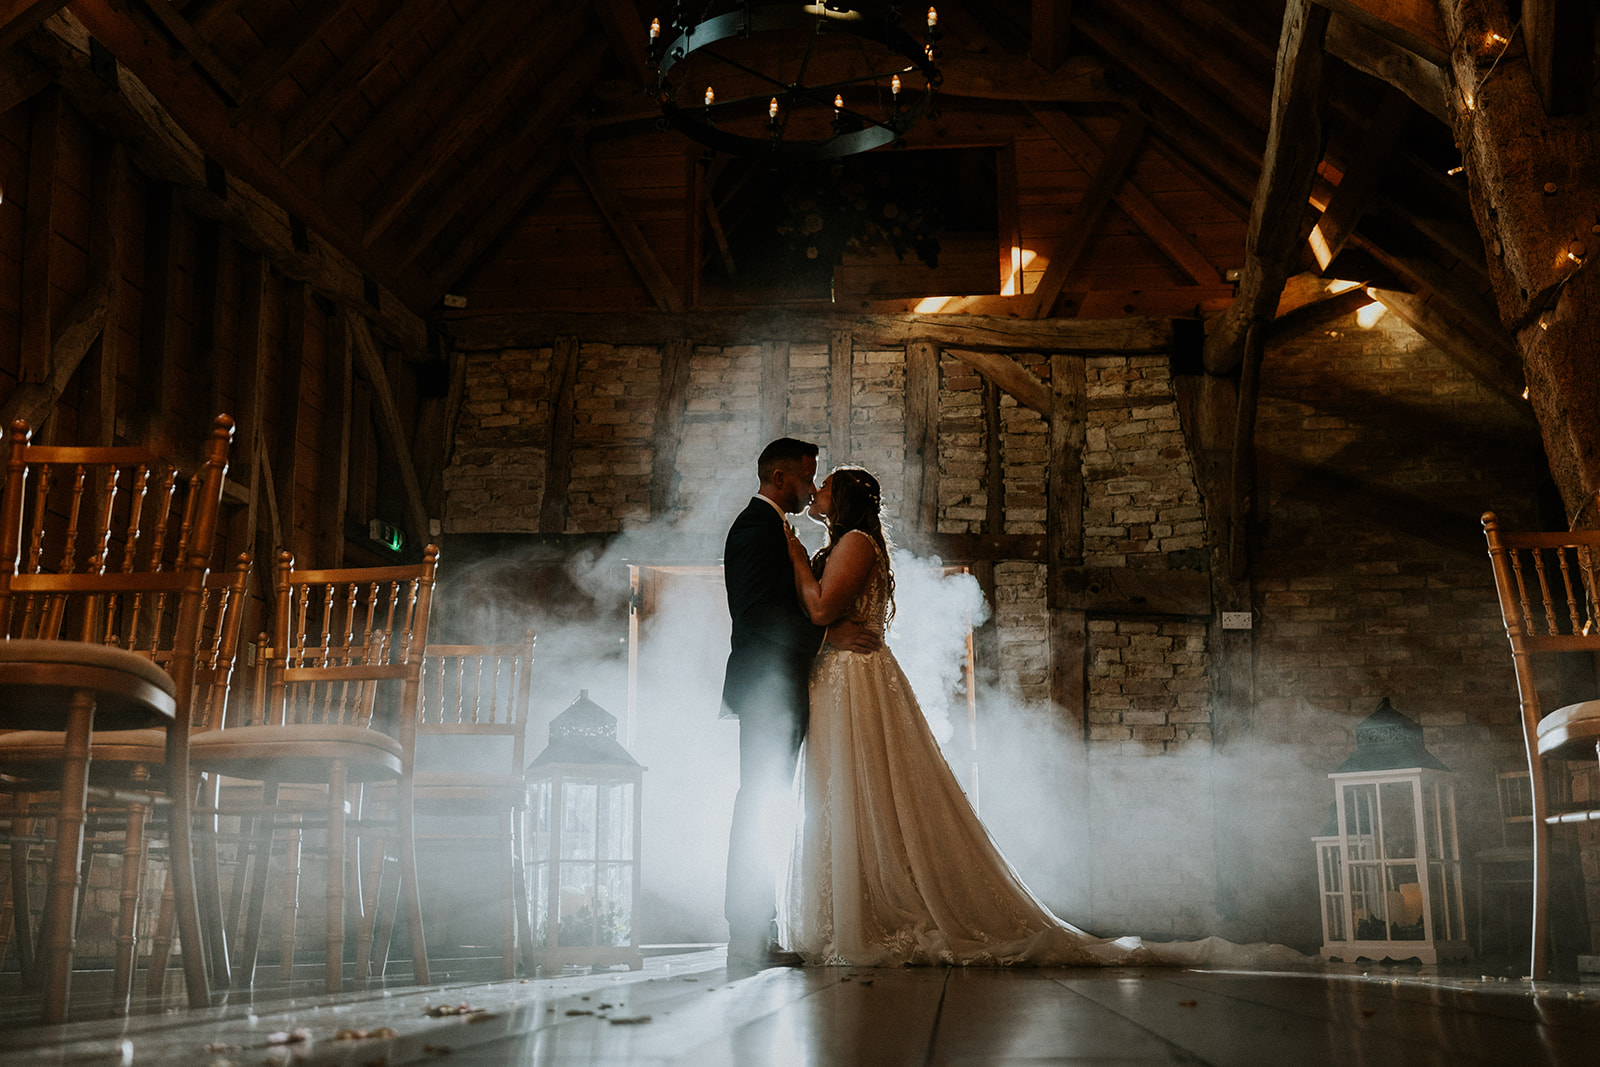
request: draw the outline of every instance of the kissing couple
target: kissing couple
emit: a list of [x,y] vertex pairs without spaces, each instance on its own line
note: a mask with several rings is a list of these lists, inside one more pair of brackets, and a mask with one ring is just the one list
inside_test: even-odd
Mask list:
[[[1137,937],[1097,938],[1057,917],[1029,891],[996,846],[953,775],[884,636],[894,613],[894,579],[878,481],[862,467],[839,466],[816,487],[818,445],[786,437],[769,443],[757,459],[758,492],[728,530],[723,570],[732,625],[722,704],[740,723],[740,780],[730,838],[725,906],[730,966],[752,968],[803,963],[862,966],[943,965],[1303,965],[1307,958],[1283,945],[1240,945],[1215,937],[1189,942],[1150,943]],[[826,545],[810,558],[787,518],[804,510],[827,528]],[[785,861],[779,827],[794,795],[800,799],[801,822]]]

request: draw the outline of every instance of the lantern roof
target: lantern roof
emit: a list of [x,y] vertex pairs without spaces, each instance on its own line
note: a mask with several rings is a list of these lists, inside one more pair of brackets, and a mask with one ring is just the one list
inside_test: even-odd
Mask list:
[[581,690],[577,699],[552,720],[549,729],[549,745],[529,764],[529,768],[555,764],[601,765],[636,767],[641,765],[616,741],[617,719],[596,703],[589,699],[587,690]]
[[1420,768],[1448,771],[1448,767],[1425,748],[1421,725],[1393,708],[1386,696],[1376,710],[1356,727],[1356,750],[1334,774],[1397,769]]

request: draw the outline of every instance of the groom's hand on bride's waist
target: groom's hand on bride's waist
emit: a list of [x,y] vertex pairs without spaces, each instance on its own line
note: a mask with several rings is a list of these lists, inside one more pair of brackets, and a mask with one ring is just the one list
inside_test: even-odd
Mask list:
[[862,653],[876,652],[883,644],[882,637],[858,621],[847,619],[840,619],[829,625],[825,635],[825,642],[841,650]]

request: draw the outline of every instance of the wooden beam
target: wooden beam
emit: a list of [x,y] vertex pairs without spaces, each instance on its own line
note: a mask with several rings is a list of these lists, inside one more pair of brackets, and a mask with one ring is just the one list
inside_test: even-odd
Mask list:
[[1010,395],[1022,406],[1050,418],[1054,410],[1050,386],[1041,381],[1031,370],[1002,353],[960,348],[943,348],[944,353],[966,364]]
[[692,341],[677,339],[664,344],[661,353],[660,380],[654,424],[653,441],[654,453],[649,501],[651,518],[658,518],[668,513],[672,507],[677,478],[676,460],[683,429],[683,420],[688,401],[693,349]]
[[402,88],[386,101],[325,174],[325,190],[343,193],[360,172],[371,169],[381,154],[391,151],[393,142],[415,125],[419,115],[449,98],[466,78],[469,67],[497,31],[503,34],[512,32],[507,11],[520,16],[523,6],[486,3],[475,9],[418,73],[404,82]]
[[106,321],[94,350],[80,414],[81,438],[89,446],[107,447],[115,444],[118,394],[117,378],[123,346],[120,313],[125,291],[121,267],[125,236],[129,229],[128,223],[131,182],[125,146],[108,136],[96,136],[91,198],[90,275],[97,285],[102,278],[106,285]]
[[1031,17],[1030,57],[1039,67],[1052,72],[1066,59],[1069,50],[1072,19],[1072,0],[1031,0]]
[[1112,320],[1049,319],[1039,320],[980,315],[866,314],[761,309],[750,311],[696,311],[673,315],[650,311],[618,313],[573,312],[473,317],[442,321],[439,326],[463,349],[488,349],[549,344],[553,337],[571,333],[592,342],[654,344],[671,337],[688,337],[707,345],[751,344],[769,341],[828,342],[836,331],[845,329],[862,345],[897,347],[916,341],[934,342],[960,358],[965,351],[1079,352],[1084,353],[1149,353],[1169,350],[1174,342],[1172,320],[1131,318]]
[[[1166,217],[1129,177],[1114,189],[1113,199],[1139,228],[1148,237],[1185,273],[1199,285],[1215,285],[1223,281],[1220,272],[1179,227]],[[1071,154],[1086,173],[1095,173],[1103,166],[1105,154],[1084,129],[1066,113],[1055,108],[1031,107],[1030,113],[1063,150]]]
[[19,382],[45,382],[49,377],[52,343],[51,259],[55,223],[56,173],[62,111],[61,92],[50,90],[35,99],[30,125],[21,268],[21,304]]
[[674,313],[686,311],[684,298],[656,257],[652,248],[631,218],[618,202],[615,195],[596,173],[585,149],[577,144],[568,148],[568,158],[591,196],[607,226],[622,246],[625,253],[659,310]]
[[67,4],[67,0],[0,0],[0,53],[15,44]]
[[1229,524],[1228,577],[1232,582],[1242,581],[1248,574],[1250,525],[1254,510],[1256,454],[1254,434],[1258,406],[1260,375],[1265,346],[1266,325],[1260,320],[1252,320],[1246,333],[1240,377],[1238,407],[1233,445],[1230,501],[1232,505]]
[[532,47],[509,48],[486,74],[475,80],[471,88],[438,123],[395,173],[384,180],[374,201],[365,206],[363,242],[369,246],[377,236],[386,230],[461,147],[510,99],[516,99],[516,89],[530,71],[550,69],[570,47],[569,42],[582,36],[587,14],[582,4],[568,8],[550,28],[550,34]]
[[354,349],[347,312],[340,308],[330,318],[327,370],[322,396],[321,463],[319,484],[318,547],[318,564],[326,569],[343,567],[348,511],[352,417],[351,405],[353,378]]
[[173,386],[178,379],[178,334],[180,326],[181,274],[182,213],[177,188],[162,182],[150,187],[145,246],[144,294],[141,302],[140,353],[136,412],[151,420],[151,426],[164,427],[175,399]]
[[301,517],[298,501],[297,487],[303,468],[300,443],[305,381],[305,364],[309,295],[305,284],[291,282],[284,286],[284,337],[280,373],[278,416],[273,427],[276,440],[272,452],[277,458],[275,484],[279,542],[300,557],[304,555],[297,543]]
[[446,0],[405,0],[398,8],[374,30],[353,55],[334,72],[284,123],[281,141],[281,163],[285,166],[302,152],[360,90],[368,78],[386,62]]
[[1153,50],[1135,36],[1097,12],[1080,10],[1074,14],[1074,29],[1152,90],[1182,110],[1190,122],[1198,126],[1201,134],[1250,164],[1260,165],[1262,138],[1260,130],[1217,99],[1215,95],[1186,76],[1163,55]]
[[1391,87],[1385,93],[1358,143],[1358,147],[1330,201],[1310,234],[1309,245],[1320,272],[1325,272],[1339,253],[1374,199],[1387,166],[1406,134],[1412,109],[1407,97]]
[[224,347],[226,343],[227,295],[224,291],[225,267],[233,244],[222,225],[206,219],[197,229],[194,295],[195,321],[192,328],[195,341],[194,365],[197,384],[188,413],[191,418],[206,418],[224,410],[225,383],[222,376]]
[[[268,195],[230,172],[225,196],[217,196],[207,188],[205,155],[187,131],[132,72],[121,69],[114,89],[91,71],[88,29],[72,15],[76,7],[62,12],[46,24],[47,33],[36,34],[25,43],[30,52],[50,69],[80,111],[129,147],[130,155],[152,180],[172,182],[182,190],[186,208],[197,216],[223,221],[240,245],[265,252],[280,274],[306,282],[335,302],[370,319],[385,341],[410,354],[422,351],[426,344],[426,325],[388,287],[369,278],[342,250],[319,238],[303,244],[295,238],[297,223],[283,205],[309,199],[303,190],[291,196]],[[130,27],[101,11],[110,48],[138,52],[141,45],[123,41]],[[112,0],[81,0],[87,13]],[[323,212],[301,215],[308,225]],[[371,288],[377,290],[377,305],[368,300]]]
[[1230,373],[1244,361],[1244,339],[1252,323],[1271,319],[1286,277],[1292,273],[1313,178],[1322,156],[1323,129],[1321,104],[1323,51],[1321,43],[1329,12],[1307,0],[1288,0],[1284,15],[1275,82],[1273,115],[1267,139],[1266,160],[1252,208],[1246,242],[1246,257],[1239,292],[1233,304],[1209,327],[1204,352],[1205,369],[1214,374]]
[[236,106],[243,98],[244,92],[237,75],[212,49],[207,41],[169,0],[137,0],[141,7],[148,12],[195,65],[199,67],[230,106]]
[[19,48],[12,48],[0,54],[0,114],[4,114],[25,103],[50,85],[54,79],[45,67]]
[[1430,0],[1316,0],[1319,4],[1365,26],[1380,36],[1416,53],[1429,62],[1442,67],[1447,63],[1450,49],[1435,3]]
[[1449,79],[1444,68],[1376,33],[1363,24],[1342,16],[1330,18],[1325,38],[1325,48],[1328,54],[1363,72],[1398,89],[1423,110],[1446,124],[1450,122]]
[[1486,297],[1431,257],[1410,251],[1402,251],[1400,242],[1386,239],[1369,220],[1365,220],[1351,239],[1354,244],[1415,289],[1428,291],[1461,318],[1481,338],[1480,343],[1510,354],[1516,351],[1515,342]]
[[1526,388],[1518,355],[1514,348],[1486,346],[1479,337],[1452,323],[1415,294],[1395,290],[1368,287],[1365,293],[1391,311],[1458,365],[1507,402],[1517,411],[1531,420],[1533,414],[1524,394]]
[[568,513],[567,491],[571,475],[571,458],[575,417],[575,389],[581,340],[573,335],[556,338],[552,354],[548,385],[551,415],[547,430],[545,478],[539,520],[539,533],[557,534],[566,532]]
[[1189,20],[1182,4],[1173,4],[1163,0],[1119,0],[1116,4],[1104,6],[1102,17],[1112,17],[1120,24],[1121,32],[1153,52],[1171,72],[1167,77],[1183,77],[1235,116],[1243,119],[1255,136],[1245,144],[1259,147],[1271,113],[1271,83],[1267,73],[1272,65],[1207,36],[1205,29]]
[[1521,20],[1533,82],[1548,115],[1563,115],[1579,112],[1586,108],[1594,76],[1595,12],[1592,0],[1523,0]]
[[946,49],[940,56],[940,67],[944,80],[940,87],[940,96],[1001,101],[1029,102],[1100,103],[1125,101],[1127,95],[1113,86],[1107,77],[1104,61],[1088,56],[1066,57],[1054,68],[1047,68],[1028,58],[997,53],[990,55]]
[[[648,40],[647,23],[641,20],[639,9],[632,0],[594,0],[594,8],[612,55],[622,68],[628,81],[642,93],[645,86],[654,80],[647,64],[646,48]],[[542,32],[545,24],[541,24],[536,28]]]
[[412,454],[410,438],[405,431],[387,374],[365,319],[352,315],[347,321],[361,367],[378,403],[378,427],[395,469],[400,475],[410,532],[419,544],[428,544],[430,529]]
[[505,232],[520,211],[546,183],[566,155],[561,146],[546,144],[602,71],[605,51],[596,41],[579,46],[571,60],[543,84],[536,107],[524,109],[508,129],[504,124],[494,139],[505,145],[533,144],[540,147],[524,165],[510,167],[514,177],[503,192],[485,205],[478,202],[479,193],[492,168],[486,165],[464,169],[413,226],[404,239],[404,260],[411,262],[464,207],[473,206],[473,224],[433,271],[426,289],[433,304],[456,283],[460,276]]
[[919,543],[937,530],[939,468],[938,424],[939,420],[939,352],[936,346],[924,340],[906,346],[904,480],[902,495],[902,520]]
[[1045,272],[1025,307],[1023,314],[1026,319],[1048,317],[1069,275],[1086,249],[1113,195],[1121,185],[1144,139],[1146,121],[1140,113],[1132,112],[1125,117],[1112,145],[1095,172],[1089,188],[1074,208],[1065,233],[1050,252]]
[[313,17],[291,20],[288,28],[252,60],[239,77],[241,95],[237,103],[238,111],[233,119],[236,125],[264,94],[286,76],[312,48],[321,44],[330,25],[344,15],[353,5],[356,0],[327,0],[315,7]]
[[1375,300],[1361,286],[1302,304],[1286,312],[1281,311],[1268,325],[1267,338],[1274,341],[1321,327],[1355,312]]
[[761,400],[760,419],[763,444],[787,435],[787,405],[789,393],[790,345],[783,341],[771,341],[763,345],[761,376]]
[[54,342],[47,374],[39,381],[19,383],[0,408],[0,421],[7,425],[14,419],[23,419],[36,429],[50,416],[93,343],[105,327],[109,302],[109,286],[102,281],[75,302],[64,317]]
[[852,443],[853,337],[849,330],[835,330],[829,339],[829,361],[828,408],[830,416],[830,435],[827,450],[827,462],[835,467],[851,461]]
[[1211,578],[1206,572],[1195,570],[1149,570],[1074,566],[1064,568],[1065,606],[1068,610],[1084,611],[1094,614],[1140,615],[1202,617],[1212,614]]
[[[1058,576],[1082,562],[1084,485],[1082,467],[1087,421],[1085,356],[1051,355],[1050,410],[1047,414],[1050,438],[1047,474],[1047,560]],[[1053,594],[1047,588],[1047,594],[1058,607],[1064,604],[1067,586],[1058,582]]]

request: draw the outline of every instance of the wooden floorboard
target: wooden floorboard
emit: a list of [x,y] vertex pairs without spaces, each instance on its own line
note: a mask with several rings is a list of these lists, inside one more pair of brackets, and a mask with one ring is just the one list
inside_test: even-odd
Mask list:
[[[606,972],[510,981],[449,982],[421,989],[399,983],[323,996],[303,980],[227,994],[213,1009],[186,1011],[179,982],[164,997],[136,999],[136,1015],[125,1019],[83,1018],[104,1011],[105,1000],[86,988],[71,1023],[50,1028],[21,1021],[38,1001],[13,990],[0,995],[0,1067],[116,1063],[369,1065],[435,1062],[464,1067],[510,1064],[657,1067],[744,1067],[750,1065],[913,1067],[1200,1064],[1308,1067],[1325,1064],[1594,1064],[1600,1060],[1600,987],[1419,973],[1418,968],[1334,965],[1306,972],[1208,971],[1167,968],[1046,969],[944,968],[814,968],[730,971],[720,948],[651,957],[642,972]],[[393,1028],[394,1036],[360,1041],[333,1040],[339,1029]],[[271,1046],[271,1034],[305,1028],[312,1040],[289,1048]],[[427,1009],[463,1003],[476,1011],[461,1017],[431,1017]]]

